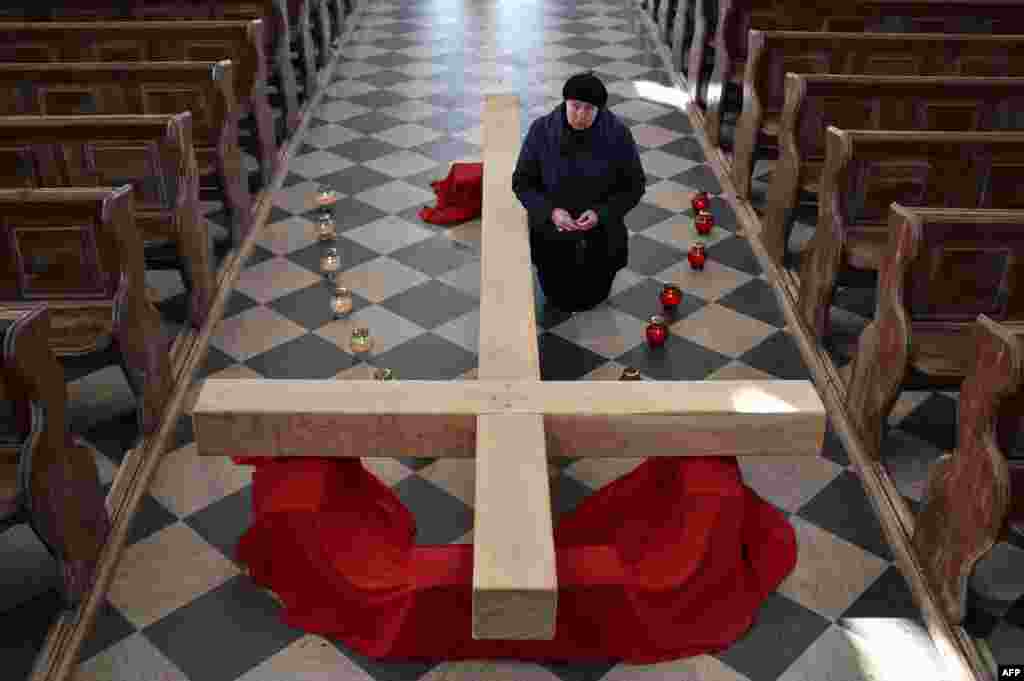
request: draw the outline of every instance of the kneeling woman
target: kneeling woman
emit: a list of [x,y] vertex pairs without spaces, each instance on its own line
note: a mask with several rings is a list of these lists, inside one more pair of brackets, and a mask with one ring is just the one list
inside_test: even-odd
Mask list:
[[513,177],[513,190],[528,212],[531,254],[545,298],[555,307],[567,313],[591,309],[607,298],[618,270],[626,266],[628,258],[628,236],[623,217],[638,204],[645,190],[646,180],[635,141],[628,127],[606,107],[608,95],[604,85],[591,71],[572,76],[563,87],[564,102],[548,114],[533,122],[524,141]]

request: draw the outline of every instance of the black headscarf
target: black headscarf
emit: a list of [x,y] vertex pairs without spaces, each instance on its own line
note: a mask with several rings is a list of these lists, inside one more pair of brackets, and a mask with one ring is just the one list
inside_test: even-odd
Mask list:
[[[599,116],[601,109],[605,107],[608,97],[607,91],[601,80],[591,71],[585,71],[569,78],[563,89],[563,98],[567,100],[572,99],[589,103],[597,107]],[[563,134],[561,139],[560,150],[561,156],[569,155],[590,145],[593,125],[584,130],[576,130],[569,125],[564,103],[563,104]]]

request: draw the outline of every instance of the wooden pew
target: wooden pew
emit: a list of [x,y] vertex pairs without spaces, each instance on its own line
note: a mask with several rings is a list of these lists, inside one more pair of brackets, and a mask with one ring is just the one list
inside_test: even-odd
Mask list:
[[[838,5],[827,3],[809,4],[800,0],[719,0],[714,44],[715,64],[707,86],[707,102],[697,97],[703,84],[693,80],[690,95],[692,100],[709,108],[721,108],[720,99],[727,83],[741,84],[748,53],[748,34],[751,29],[767,30],[875,32],[882,30],[882,20],[891,17],[906,18],[909,33],[919,27],[942,33],[959,33],[958,23],[965,17],[985,17],[996,23],[995,33],[1007,34],[1020,33],[1023,22],[1020,4],[989,0],[903,0],[887,3],[883,0],[856,0]],[[941,30],[935,30],[936,21],[945,21]]]
[[0,368],[0,402],[13,403],[15,422],[0,443],[0,528],[5,529],[17,523],[27,522],[58,563],[66,606],[73,607],[79,603],[92,586],[101,550],[111,528],[97,472],[94,448],[69,432],[66,414],[67,396],[63,370],[48,345],[50,318],[46,305],[36,304],[22,309],[0,308],[0,330],[2,361]]
[[112,341],[118,350],[121,366],[135,395],[141,435],[144,439],[154,434],[173,385],[168,358],[172,340],[164,333],[158,311],[146,297],[142,245],[135,228],[131,186],[117,188],[29,189],[0,189],[0,237],[5,246],[0,274],[0,304],[10,308],[29,307],[43,301],[48,303],[52,322],[48,343],[57,355],[81,355],[106,349]]
[[116,64],[104,63],[52,63],[16,64],[0,63],[0,113],[9,115],[152,114],[171,114],[190,110],[192,114],[194,145],[201,176],[215,171],[225,198],[225,206],[231,214],[233,244],[236,249],[242,242],[252,223],[250,194],[239,147],[238,114],[233,93],[233,64],[227,60],[218,62],[129,62]]
[[1024,172],[1024,132],[968,132],[841,130],[829,125],[826,135],[826,159],[819,189],[819,209],[817,227],[801,263],[797,314],[815,339],[822,343],[828,334],[829,310],[837,278],[842,269],[877,270],[886,254],[891,250],[888,208],[891,203],[954,208],[1024,208],[1024,194],[1019,193]]
[[149,21],[105,22],[45,22],[0,24],[0,62],[123,62],[146,61],[209,61],[230,60],[234,66],[234,90],[239,118],[251,113],[255,120],[260,152],[259,157],[264,184],[269,186],[278,162],[278,150],[272,114],[266,92],[267,79],[262,20],[236,22],[194,21],[186,22]]
[[[122,3],[113,3],[108,0],[73,0],[56,7],[38,7],[32,4],[6,9],[7,15],[0,18],[0,22],[81,21],[103,22],[127,20],[163,21],[176,20],[198,21],[211,20],[263,20],[264,52],[271,57],[284,101],[288,133],[295,133],[300,119],[300,109],[298,101],[298,83],[291,55],[290,39],[294,22],[289,20],[288,0],[191,0],[187,3],[173,2],[151,2],[147,0],[128,0]],[[299,40],[300,54],[304,55],[307,47]]]
[[[825,128],[830,125],[843,129],[976,131],[1024,129],[1024,120],[1014,127],[1013,112],[1024,110],[1024,78],[977,78],[910,76],[811,75],[788,73],[786,77],[786,100],[778,128],[780,154],[770,184],[761,237],[769,254],[780,268],[786,266],[786,252],[791,216],[801,190],[817,193],[825,158]],[[753,149],[737,146],[735,171],[749,178],[753,162]]]
[[[775,139],[785,98],[785,73],[790,72],[812,74],[913,75],[999,77],[1024,76],[1024,35],[926,34],[852,33],[751,30],[749,36],[743,81],[742,112],[736,125],[732,176],[739,198],[749,198],[753,163],[759,137]],[[721,147],[721,98],[710,101],[705,114],[705,127],[711,144]]]
[[[974,362],[960,392],[957,450],[944,455],[931,466],[923,506],[914,528],[913,545],[925,579],[936,595],[943,613],[955,625],[961,625],[967,613],[967,584],[975,566],[1006,533],[1014,520],[1024,520],[1020,510],[1014,518],[1014,500],[1019,509],[1024,509],[1024,463],[1007,461],[1005,440],[999,432],[1017,434],[1024,405],[1024,350],[1020,334],[1024,329],[1018,324],[1000,324],[981,314],[973,328]],[[1018,230],[1024,231],[1023,212],[1018,219]]]
[[1024,278],[1020,278],[1024,252],[1024,210],[910,208],[894,202],[890,208],[888,248],[879,274],[875,317],[861,334],[852,365],[846,399],[847,412],[861,435],[867,454],[878,461],[887,417],[901,389],[946,387],[955,389],[969,373],[976,354],[973,326],[979,313],[1024,330]]
[[[38,188],[132,185],[134,191],[135,223],[141,234],[147,266],[152,269],[178,269],[190,295],[190,322],[198,330],[206,320],[215,292],[211,235],[200,213],[197,166],[192,141],[191,113],[142,116],[23,116],[0,117],[0,186]],[[169,261],[165,255],[168,241],[175,247],[176,256]]]

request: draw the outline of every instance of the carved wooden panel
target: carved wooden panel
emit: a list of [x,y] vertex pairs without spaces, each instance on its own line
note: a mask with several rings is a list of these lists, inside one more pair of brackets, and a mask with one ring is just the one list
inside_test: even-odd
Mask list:
[[962,387],[958,418],[958,447],[931,466],[923,506],[914,530],[913,545],[926,580],[932,588],[945,615],[954,624],[961,624],[966,614],[967,582],[977,561],[988,552],[1000,537],[1014,498],[1020,503],[1024,490],[1014,486],[1006,460],[1007,449],[996,443],[996,426],[1002,431],[1010,416],[1018,427],[1021,414],[1021,383],[1024,360],[1020,345],[1019,327],[1007,327],[981,316],[974,326],[976,353],[971,373]]
[[1024,209],[1024,162],[1003,162],[997,161],[990,164],[987,186],[983,188],[985,198],[981,203],[984,207],[989,208]]
[[3,214],[0,218],[0,228],[4,237],[12,242],[16,257],[15,266],[19,276],[19,288],[27,299],[46,298],[54,296],[91,298],[99,296],[112,296],[112,272],[108,269],[111,264],[110,243],[105,250],[106,258],[101,258],[99,241],[103,238],[98,235],[92,222],[82,223],[74,218],[63,220],[56,216],[38,215],[34,216],[22,215],[16,217]]

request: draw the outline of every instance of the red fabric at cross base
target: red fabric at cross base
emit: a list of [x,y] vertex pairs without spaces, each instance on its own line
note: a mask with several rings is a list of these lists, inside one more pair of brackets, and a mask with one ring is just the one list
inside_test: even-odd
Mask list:
[[480,216],[482,209],[482,183],[483,163],[461,163],[457,162],[452,164],[448,176],[442,180],[431,183],[437,197],[437,204],[435,208],[427,207],[421,208],[418,214],[420,218],[429,223],[446,225],[464,222]]
[[415,546],[416,521],[394,492],[353,459],[308,458],[280,460],[238,457],[234,461],[254,465],[253,524],[239,541],[238,554],[255,582],[275,592],[285,604],[284,619],[289,626],[337,639],[361,654],[374,658],[446,660],[500,658],[554,661],[615,661],[650,663],[720,651],[741,637],[751,626],[761,603],[795,567],[797,550],[794,532],[784,516],[744,485],[734,457],[654,458],[590,496],[558,522],[555,535],[559,590],[555,639],[548,641],[474,641],[471,635],[472,545]]

